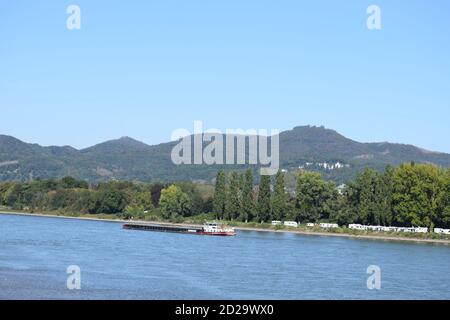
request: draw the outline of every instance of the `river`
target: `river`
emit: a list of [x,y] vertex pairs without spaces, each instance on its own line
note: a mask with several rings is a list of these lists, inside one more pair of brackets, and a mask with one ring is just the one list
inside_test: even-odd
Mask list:
[[[179,234],[123,230],[121,223],[57,218],[10,215],[0,214],[0,299],[237,299],[450,299],[450,246],[437,244],[392,242],[388,241],[250,231],[239,231],[237,237],[215,237]],[[66,283],[68,276],[67,267],[77,265],[81,272],[81,290],[69,290]],[[381,289],[369,290],[367,284],[367,267],[377,265],[380,269]]]

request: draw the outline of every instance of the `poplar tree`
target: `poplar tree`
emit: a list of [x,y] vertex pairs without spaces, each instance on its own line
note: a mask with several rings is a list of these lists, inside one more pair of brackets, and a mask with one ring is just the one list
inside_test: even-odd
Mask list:
[[220,170],[217,174],[215,186],[215,191],[213,201],[213,210],[215,214],[217,219],[224,219],[226,200],[226,183],[225,174],[223,170]]
[[229,185],[228,191],[226,199],[225,212],[225,219],[234,220],[238,217],[241,207],[240,181],[240,177],[236,172],[232,172],[230,176]]
[[281,220],[286,215],[287,205],[287,198],[285,188],[284,174],[280,169],[277,173],[275,178],[274,193],[272,204],[273,219],[277,220]]
[[245,173],[245,178],[243,183],[242,192],[242,205],[240,219],[242,221],[248,222],[254,219],[256,211],[255,203],[253,193],[253,175],[251,169],[248,169]]
[[257,204],[258,208],[258,218],[259,222],[268,222],[271,218],[272,215],[271,210],[271,190],[270,192],[271,177],[268,175],[261,175],[260,180],[258,196]]

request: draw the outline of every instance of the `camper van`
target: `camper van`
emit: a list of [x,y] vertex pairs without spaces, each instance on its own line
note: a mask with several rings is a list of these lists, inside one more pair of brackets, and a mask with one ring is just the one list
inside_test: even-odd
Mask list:
[[298,227],[298,223],[294,221],[285,221],[284,224],[285,226],[290,227]]
[[322,229],[326,229],[339,228],[338,224],[332,223],[321,223],[320,226]]

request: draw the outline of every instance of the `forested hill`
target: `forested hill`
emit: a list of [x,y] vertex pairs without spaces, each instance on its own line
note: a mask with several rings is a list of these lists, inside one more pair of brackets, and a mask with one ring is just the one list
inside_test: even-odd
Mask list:
[[[128,137],[105,142],[82,150],[78,150],[69,146],[58,147],[54,146],[47,147],[23,142],[11,136],[0,135],[0,181],[11,180],[27,180],[31,178],[58,178],[69,176],[94,182],[116,179],[147,181],[203,180],[209,183],[215,176],[220,166],[190,165],[175,166],[171,161],[170,152],[177,142],[164,143],[151,146]],[[382,171],[386,165],[396,165],[404,162],[431,163],[446,167],[450,167],[450,154],[429,151],[410,145],[386,143],[360,143],[347,138],[332,130],[321,127],[301,126],[280,134],[280,160],[281,168],[292,172],[300,168],[308,170],[321,172],[326,179],[330,179],[340,183],[354,177],[358,171],[367,166]],[[237,167],[229,167],[231,171]]]

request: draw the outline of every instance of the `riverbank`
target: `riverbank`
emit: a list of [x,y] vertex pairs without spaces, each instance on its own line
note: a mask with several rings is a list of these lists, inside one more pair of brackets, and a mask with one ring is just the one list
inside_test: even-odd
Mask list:
[[264,229],[260,228],[240,227],[236,227],[237,230],[257,231],[262,232],[278,232],[293,233],[312,236],[323,236],[340,237],[360,239],[378,240],[387,241],[417,242],[422,243],[434,243],[450,245],[450,240],[446,239],[431,239],[411,238],[399,236],[389,236],[381,234],[378,235],[374,234],[367,235],[359,234],[339,233],[329,232],[319,232],[300,230],[284,230]]
[[[344,232],[339,232],[327,231],[314,231],[292,228],[287,228],[257,227],[250,227],[238,225],[234,226],[236,230],[247,231],[282,233],[288,233],[312,236],[322,236],[339,237],[371,240],[394,241],[424,243],[441,244],[450,245],[450,239],[442,239],[416,238],[411,235],[409,237],[399,234],[392,235],[380,232],[381,233],[363,234],[352,234]],[[124,220],[114,216],[116,218],[108,218],[112,215],[95,215],[95,217],[83,216],[74,216],[52,213],[33,213],[13,211],[2,209],[1,214],[20,215],[24,216],[43,217],[52,217],[57,218],[107,222],[122,223],[128,223],[132,222],[139,223],[153,223],[180,226],[201,226],[201,224],[191,223],[189,222],[177,223],[158,221]]]

